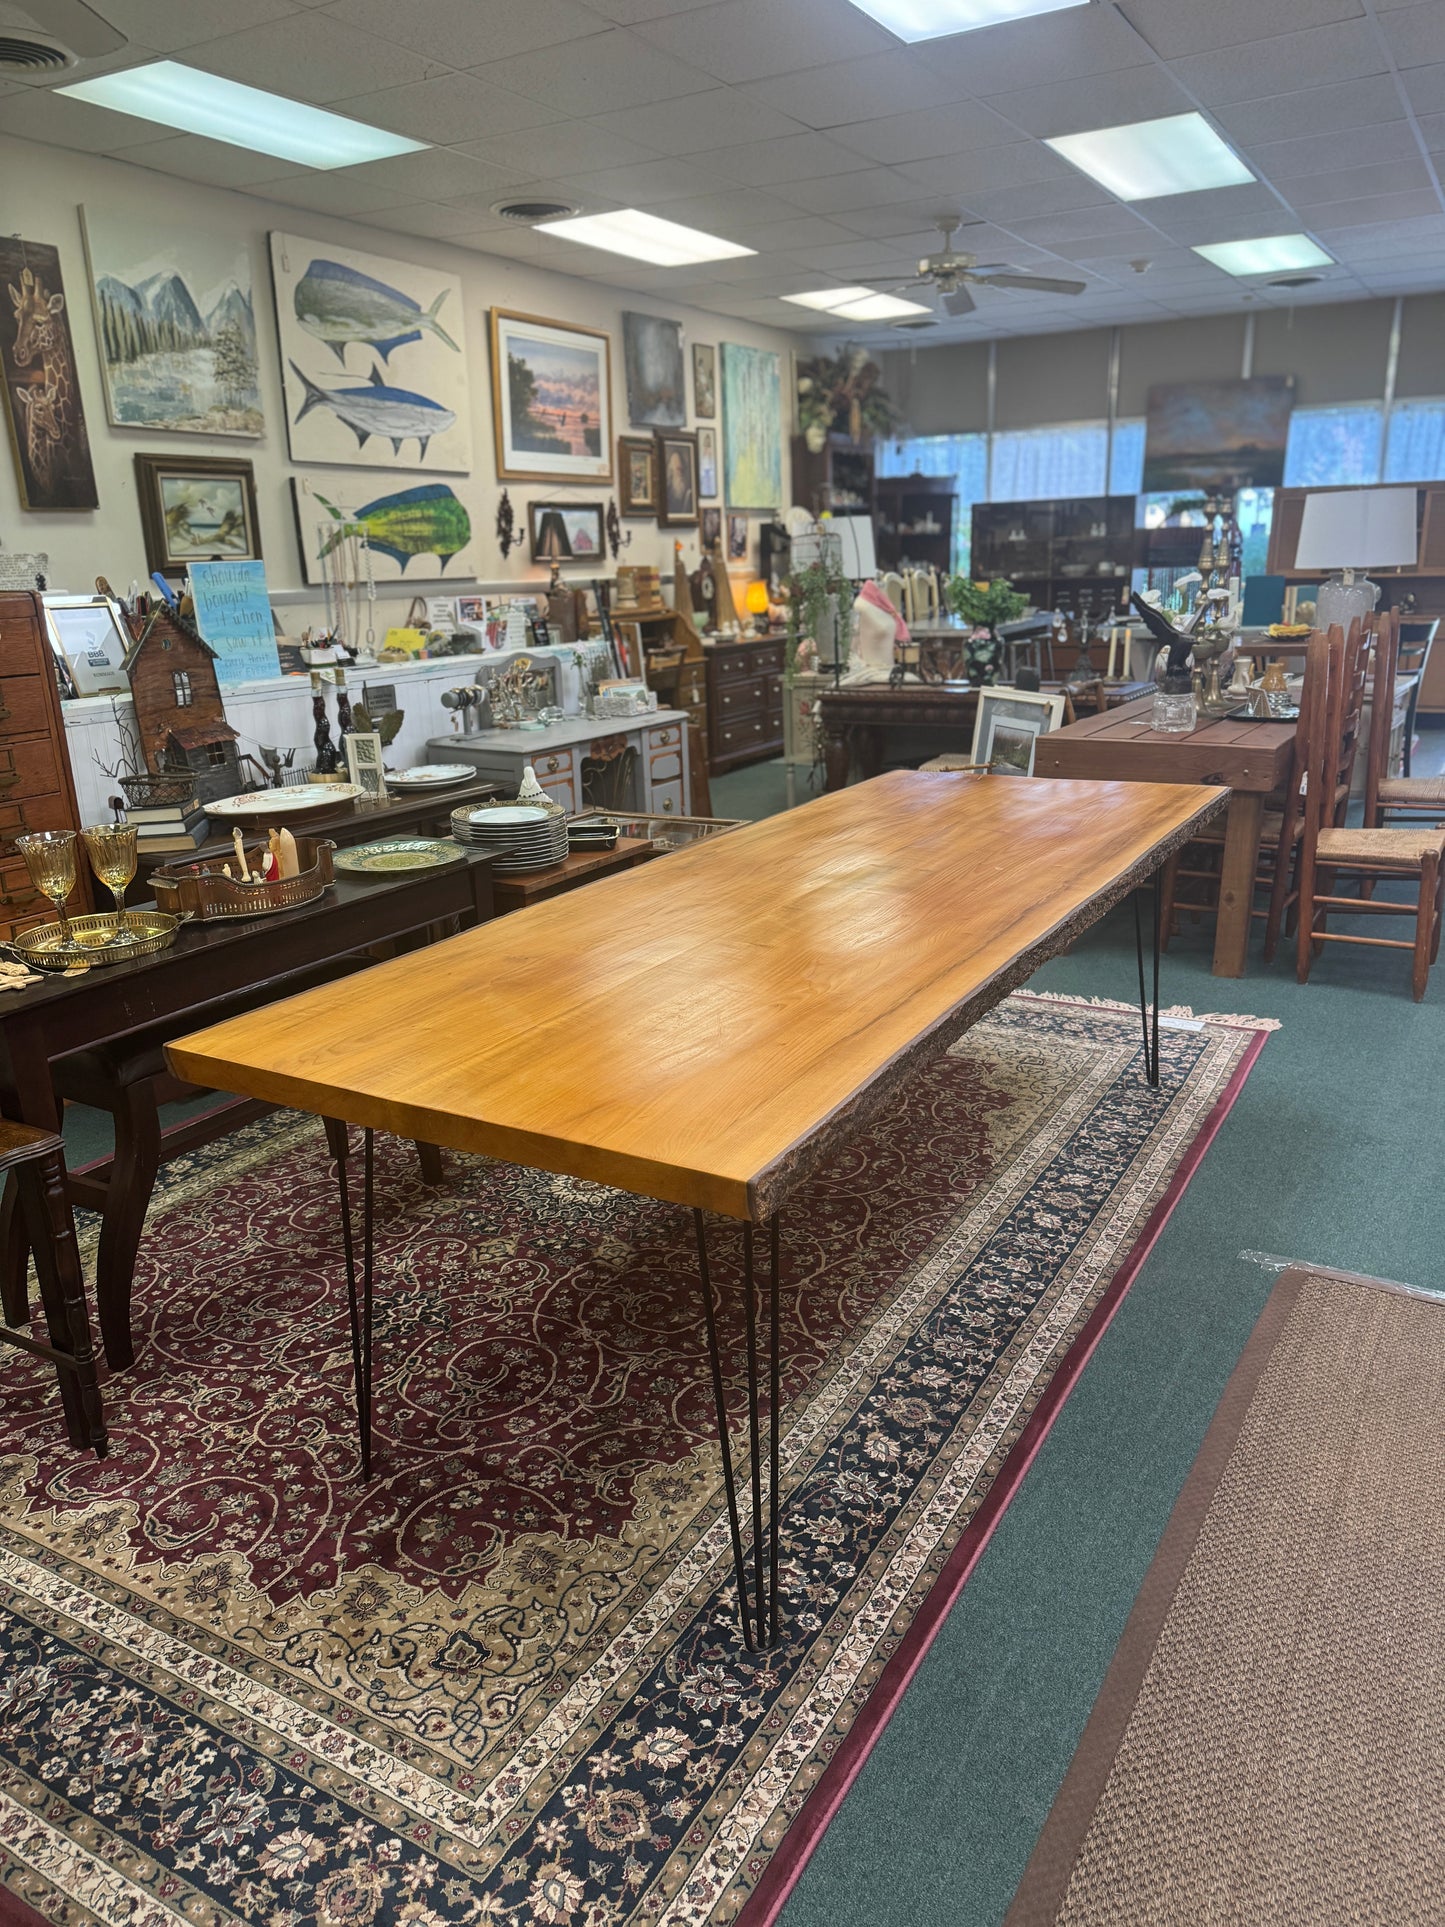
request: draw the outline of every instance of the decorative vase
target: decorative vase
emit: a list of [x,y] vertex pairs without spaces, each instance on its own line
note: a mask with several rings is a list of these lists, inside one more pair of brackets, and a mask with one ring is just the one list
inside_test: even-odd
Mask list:
[[812,453],[817,454],[822,452],[827,445],[828,429],[825,423],[813,423],[804,430],[804,437],[807,448]]
[[991,686],[997,683],[1001,664],[1001,647],[992,627],[975,630],[964,648],[969,681],[980,687]]

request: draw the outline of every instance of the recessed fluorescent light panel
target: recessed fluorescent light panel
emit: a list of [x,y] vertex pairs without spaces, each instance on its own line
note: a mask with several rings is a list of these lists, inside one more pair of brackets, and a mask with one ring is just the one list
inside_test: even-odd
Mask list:
[[1333,258],[1304,234],[1283,235],[1215,244],[1197,245],[1192,249],[1208,261],[1235,276],[1251,276],[1333,265]]
[[1193,112],[1154,120],[1048,139],[1046,145],[1125,202],[1248,183],[1256,178],[1199,113]]
[[852,0],[855,5],[903,41],[911,43],[964,32],[1085,4],[1087,0]]
[[662,267],[683,266],[752,255],[756,251],[635,209],[624,209],[613,212],[542,223],[535,230]]
[[55,89],[57,93],[220,142],[326,171],[422,150],[425,143],[172,61],[159,62],[106,74]]
[[859,286],[839,288],[783,297],[788,302],[851,320],[885,320],[912,314],[931,313],[927,306]]

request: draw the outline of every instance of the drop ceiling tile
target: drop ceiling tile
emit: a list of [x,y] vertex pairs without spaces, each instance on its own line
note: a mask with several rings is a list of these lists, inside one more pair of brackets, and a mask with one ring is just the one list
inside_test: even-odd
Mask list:
[[696,6],[708,4],[710,0],[589,0],[592,8],[617,24],[629,25],[691,10]]
[[486,232],[477,242],[479,250],[503,259],[537,263],[543,254],[543,238],[532,229],[509,227],[503,230]]
[[1388,66],[1377,36],[1368,20],[1351,20],[1254,41],[1246,45],[1188,57],[1171,63],[1171,71],[1201,101],[1210,106],[1259,99],[1289,90],[1303,78],[1317,88],[1333,82],[1349,82],[1384,73]]
[[415,193],[377,181],[357,179],[360,170],[340,170],[265,183],[252,190],[261,198],[315,211],[340,215],[363,215],[413,203],[418,199]]
[[1402,119],[1405,111],[1393,79],[1386,76],[1367,76],[1357,80],[1295,88],[1287,84],[1279,93],[1263,98],[1220,107],[1213,116],[1228,137],[1246,143],[1301,138],[1326,133],[1338,135]]
[[129,163],[218,187],[238,189],[280,179],[314,175],[314,169],[198,136],[178,134],[124,149],[124,157]]
[[1433,153],[1438,153],[1445,148],[1445,112],[1430,114],[1421,114],[1417,117],[1421,136],[1427,148]]
[[647,144],[661,153],[683,155],[706,152],[795,135],[805,131],[801,122],[732,88],[718,88],[653,105],[640,115],[636,109],[589,115],[589,124],[628,136],[645,138]]
[[743,144],[721,150],[712,157],[711,164],[721,176],[745,185],[769,186],[812,180],[859,170],[864,164],[860,156],[823,134],[807,132],[771,141]]
[[1211,0],[1207,7],[1194,0],[1121,0],[1121,10],[1158,55],[1169,60],[1221,49],[1312,27],[1362,17],[1361,0],[1270,0],[1269,6],[1260,6],[1257,0]]
[[1425,0],[1425,4],[1417,4],[1391,11],[1381,16],[1381,28],[1397,64],[1402,68],[1412,68],[1438,62],[1445,48],[1445,0]]
[[549,46],[583,34],[604,30],[610,23],[606,17],[576,0],[529,0],[526,6],[514,6],[507,0],[371,0],[330,0],[325,12],[345,25],[372,32],[450,67],[464,68]]
[[786,251],[796,248],[834,243],[841,244],[854,242],[860,237],[847,227],[822,217],[800,213],[784,220],[762,224],[752,230],[749,243],[761,252]]
[[795,204],[756,189],[734,189],[723,183],[720,191],[703,196],[664,201],[662,205],[666,218],[751,246],[751,235],[758,228],[792,216],[797,212]]
[[455,235],[502,229],[506,224],[498,217],[488,214],[483,218],[473,209],[432,202],[419,202],[383,211],[370,218],[374,224],[399,232],[449,240]]
[[974,150],[962,154],[942,156],[908,164],[899,170],[920,187],[967,202],[972,195],[996,189],[1019,187],[1047,180],[1085,179],[1079,172],[1039,141],[1015,139],[1006,145]]
[[979,102],[971,99],[923,111],[895,114],[836,129],[830,137],[866,158],[885,165],[896,165],[1018,140],[1017,130]]
[[986,219],[1007,226],[1014,219],[1067,211],[1111,203],[1112,197],[1077,171],[1071,170],[1069,177],[972,192],[969,199],[972,211]]
[[469,73],[452,73],[335,102],[336,112],[433,144],[441,137],[455,144],[537,127],[560,119],[558,110],[494,86]]
[[1402,74],[1401,79],[1412,107],[1417,114],[1434,114],[1445,110],[1445,63],[1411,68]]
[[943,79],[917,50],[898,49],[872,58],[824,65],[802,73],[776,77],[749,84],[744,90],[752,97],[789,114],[809,126],[823,130],[915,109],[928,109],[962,97],[962,85]]
[[717,4],[656,20],[638,27],[638,35],[665,52],[696,66],[732,85],[818,66],[822,49],[830,61],[869,57],[896,49],[898,41],[848,0],[791,0],[782,8],[773,0],[724,0]]
[[516,171],[529,178],[551,174],[583,174],[657,158],[641,143],[583,121],[559,121],[547,126],[459,144],[455,151]]
[[[1264,177],[1277,183],[1289,198],[1293,191],[1291,183],[1340,166],[1342,155],[1342,141],[1334,131],[1294,139],[1251,144],[1243,158]],[[1398,119],[1372,128],[1367,143],[1362,143],[1361,159],[1367,154],[1370,162],[1416,161],[1419,157],[1419,144],[1409,123]]]
[[1423,159],[1417,154],[1414,158],[1322,171],[1288,183],[1288,196],[1294,207],[1308,208],[1336,200],[1356,199],[1376,194],[1415,190],[1433,191],[1433,185]]
[[796,250],[791,258],[797,268],[833,275],[854,273],[866,276],[888,266],[892,259],[890,255],[881,255],[876,245],[860,239],[846,245],[830,244]]
[[[943,197],[934,197],[871,209],[861,208],[849,214],[834,216],[838,223],[849,229],[854,235],[907,245],[911,236],[926,232],[931,234],[933,246],[938,244],[936,221],[941,212],[956,216],[962,212],[956,205],[946,206]],[[972,233],[977,225],[970,213],[964,216],[967,232]],[[959,245],[972,245],[961,237]]]
[[107,21],[132,42],[138,42],[161,53],[173,53],[215,37],[273,21],[300,10],[291,0],[187,0],[182,8],[170,0],[106,0],[102,10]]
[[1426,216],[1441,210],[1441,197],[1432,189],[1408,191],[1323,204],[1309,209],[1309,224],[1312,229],[1372,227],[1378,222],[1410,219],[1417,216]]
[[1293,216],[1270,189],[1257,182],[1187,194],[1167,196],[1130,204],[1145,222],[1166,235],[1191,246],[1198,242],[1233,239],[1292,231]]
[[191,48],[187,56],[188,63],[256,87],[322,105],[428,77],[439,69],[436,64],[390,42],[310,10]]
[[1029,135],[1049,137],[1189,112],[1195,103],[1160,67],[1141,65],[1092,78],[1085,84],[1064,79],[993,96],[989,102],[994,110]]
[[130,146],[156,142],[157,124],[84,102],[53,95],[46,91],[27,87],[0,99],[0,133],[66,148],[99,154],[121,151]]
[[651,206],[685,198],[703,196],[726,184],[700,163],[675,158],[644,161],[617,168],[599,170],[578,178],[585,181],[588,195],[603,195],[621,205]]
[[1139,235],[1139,253],[1146,253],[1151,231],[1130,209],[1115,203],[1098,208],[1057,215],[1024,218],[1013,223],[1011,231],[1025,239],[1069,255],[1098,252],[1096,243],[1103,238]]
[[595,109],[604,104],[613,109],[646,108],[652,103],[708,90],[712,84],[709,76],[652,48],[634,34],[616,27],[578,41],[481,65],[477,70],[486,81],[538,100],[577,117],[595,117]]
[[850,215],[869,207],[886,207],[916,197],[916,185],[896,170],[877,168],[794,182],[786,187],[789,200],[810,211],[837,215],[846,222]]
[[1079,5],[1060,11],[930,40],[922,48],[932,68],[965,86],[969,97],[992,101],[994,95],[1056,80],[1074,80],[1101,75],[1148,62],[1150,54],[1125,19],[1110,5]]
[[513,189],[523,177],[519,173],[483,163],[460,152],[441,148],[433,148],[366,164],[342,171],[350,178],[376,182],[406,193],[407,199],[457,202],[465,197],[495,199]]

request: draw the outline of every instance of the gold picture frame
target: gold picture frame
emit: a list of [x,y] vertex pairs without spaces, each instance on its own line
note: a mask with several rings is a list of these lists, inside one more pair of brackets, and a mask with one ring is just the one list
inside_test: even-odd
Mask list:
[[655,519],[660,509],[658,446],[653,436],[618,436],[617,458],[621,515],[625,517]]
[[495,307],[490,311],[493,417],[497,476],[500,481],[540,481],[611,484],[613,477],[612,440],[611,337],[607,332]]

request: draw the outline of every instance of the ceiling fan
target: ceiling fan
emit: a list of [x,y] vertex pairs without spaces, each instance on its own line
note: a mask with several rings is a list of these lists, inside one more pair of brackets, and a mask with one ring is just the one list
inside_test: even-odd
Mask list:
[[973,311],[976,305],[969,284],[1071,295],[1077,295],[1085,291],[1086,282],[1015,273],[1005,263],[979,264],[976,255],[954,251],[951,238],[961,224],[957,220],[940,218],[936,223],[943,236],[942,250],[919,260],[917,277],[898,284],[899,290],[926,287],[948,315],[958,317]]

